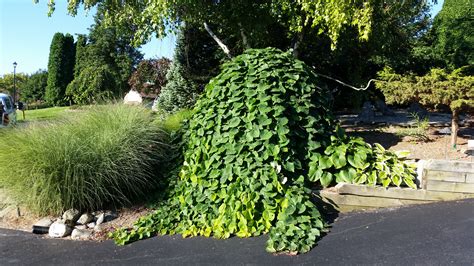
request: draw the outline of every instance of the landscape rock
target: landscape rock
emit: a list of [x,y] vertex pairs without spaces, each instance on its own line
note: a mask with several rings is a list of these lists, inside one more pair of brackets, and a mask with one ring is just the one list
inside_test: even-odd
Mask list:
[[43,218],[36,222],[34,225],[37,226],[50,227],[53,222],[53,220],[47,217],[46,217],[44,218]]
[[48,232],[50,237],[57,238],[65,237],[71,234],[72,230],[72,228],[62,220],[58,220],[51,224],[51,225],[49,228],[49,232]]
[[81,214],[77,209],[70,209],[63,213],[62,219],[66,221],[72,221],[74,223],[78,220]]
[[380,111],[383,115],[391,116],[395,115],[394,111],[389,108],[383,100],[376,100],[375,103],[375,108]]
[[84,225],[90,223],[92,220],[93,222],[94,216],[92,214],[88,213],[85,213],[81,215],[77,221],[78,224]]
[[71,234],[71,238],[77,240],[84,240],[89,239],[90,235],[91,237],[92,232],[88,230],[84,229],[74,229]]
[[361,113],[358,116],[358,120],[363,123],[373,123],[375,120],[375,112],[374,107],[371,103],[367,101],[368,102],[364,102]]
[[96,225],[99,225],[103,223],[105,219],[105,213],[101,213],[97,215],[96,218]]
[[124,104],[135,105],[140,105],[143,101],[143,99],[140,94],[136,91],[132,89],[125,95],[124,100]]
[[94,227],[93,231],[94,229],[94,232],[101,232],[105,229],[105,225],[103,224],[98,224]]
[[95,222],[90,222],[92,223],[88,223],[87,226],[89,228],[93,228],[97,225],[96,224]]
[[451,133],[452,132],[450,127],[447,127],[437,130],[436,131],[437,134],[442,135],[450,135]]
[[412,114],[415,113],[419,118],[423,118],[428,116],[428,111],[424,108],[418,103],[411,103],[408,110],[408,113]]
[[117,218],[118,218],[118,214],[116,212],[110,211],[106,211],[105,213],[104,222],[108,222],[113,220]]
[[53,222],[50,218],[46,217],[45,217],[36,222],[32,227],[32,233],[37,234],[45,234],[49,232],[49,229],[51,225]]
[[84,230],[88,228],[86,225],[76,225],[75,228],[76,229]]

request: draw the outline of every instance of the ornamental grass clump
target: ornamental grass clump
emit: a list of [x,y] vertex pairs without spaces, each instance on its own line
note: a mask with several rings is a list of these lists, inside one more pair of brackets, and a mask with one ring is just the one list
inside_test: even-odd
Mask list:
[[45,124],[15,129],[1,133],[0,152],[0,183],[20,201],[39,213],[58,213],[69,208],[88,210],[103,207],[106,203],[119,205],[127,203],[132,199],[143,195],[155,186],[159,178],[159,171],[166,156],[168,135],[153,123],[153,115],[143,108],[114,104],[86,108],[76,113],[72,118],[52,124]]

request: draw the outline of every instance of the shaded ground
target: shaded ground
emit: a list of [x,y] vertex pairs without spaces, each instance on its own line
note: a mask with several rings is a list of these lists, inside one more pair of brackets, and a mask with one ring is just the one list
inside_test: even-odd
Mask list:
[[316,247],[306,254],[296,256],[274,255],[265,252],[264,247],[267,236],[246,239],[234,238],[223,240],[199,237],[183,239],[179,236],[161,236],[138,242],[122,247],[115,246],[111,241],[100,242],[85,242],[62,240],[44,240],[34,235],[18,231],[0,229],[0,265],[12,264],[35,265],[67,264],[84,265],[144,265],[153,264],[162,265],[217,264],[222,265],[261,264],[284,265],[294,264],[323,265],[369,264],[420,265],[473,265],[474,259],[474,199],[464,201],[439,203],[366,213],[342,214],[333,225],[330,233],[321,239]]
[[368,143],[379,143],[387,149],[396,150],[409,150],[411,153],[409,158],[414,159],[436,159],[459,160],[474,160],[464,152],[467,148],[467,141],[474,138],[474,117],[468,116],[463,116],[461,122],[456,148],[453,148],[450,144],[450,136],[439,134],[439,130],[447,130],[450,126],[450,115],[441,113],[429,113],[429,129],[426,133],[428,140],[422,141],[410,136],[403,137],[399,134],[402,130],[414,126],[415,121],[411,115],[405,110],[397,110],[393,116],[385,116],[379,115],[375,117],[374,123],[368,124],[361,124],[357,119],[357,115],[340,115],[337,117],[349,135],[361,137]]
[[[395,113],[392,115],[383,115],[380,113],[376,113],[373,122],[370,124],[382,126],[384,125],[389,126],[408,126],[414,124],[415,120],[410,112],[406,109],[397,109],[392,111]],[[427,112],[426,116],[429,120],[430,125],[440,127],[446,127],[450,126],[451,120],[451,115],[446,113],[432,112]],[[341,114],[336,116],[341,123],[341,124],[350,126],[354,125],[361,124],[358,118],[358,114]],[[469,115],[461,115],[460,120],[461,127],[462,126],[468,127],[474,125],[474,117]]]
[[[436,159],[459,160],[465,160],[469,161],[474,159],[463,152],[467,149],[467,141],[470,139],[474,139],[470,136],[458,136],[457,145],[455,149],[450,146],[450,136],[447,136],[435,134],[435,130],[431,129],[428,134],[429,140],[427,141],[418,141],[413,138],[397,136],[395,128],[382,128],[358,127],[348,129],[348,135],[362,137],[367,143],[379,143],[387,149],[394,150],[409,150],[410,154],[409,158],[414,159]],[[463,130],[468,131],[473,129],[462,128]]]

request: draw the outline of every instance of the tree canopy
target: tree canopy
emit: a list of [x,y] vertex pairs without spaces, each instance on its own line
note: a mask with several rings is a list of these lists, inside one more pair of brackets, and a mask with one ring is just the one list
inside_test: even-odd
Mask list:
[[[11,95],[13,95],[14,79],[14,74],[12,73],[10,74],[5,74],[2,76],[0,76],[0,92],[7,92]],[[27,81],[28,79],[28,75],[24,73],[16,73],[15,82],[17,93],[19,92],[21,96],[22,89]]]
[[89,30],[89,34],[86,36],[79,35],[76,45],[76,59],[74,73],[75,71],[74,79],[67,88],[67,97],[73,102],[80,104],[86,104],[114,96],[121,95],[129,88],[128,81],[135,67],[144,56],[135,48],[131,44],[131,39],[133,35],[133,31],[129,28],[120,30],[117,27],[105,25],[103,16],[104,8],[99,8],[95,18],[95,22]]
[[445,0],[442,9],[436,17],[433,23],[433,32],[435,40],[433,44],[435,55],[439,57],[441,61],[444,61],[445,66],[452,70],[467,65],[474,65],[474,5],[471,0]]
[[[374,6],[379,0],[356,0],[352,1],[338,0],[302,0],[298,1],[278,0],[266,0],[252,1],[248,0],[198,1],[187,0],[167,1],[162,0],[138,1],[131,0],[119,1],[91,0],[68,0],[68,10],[70,14],[75,15],[79,6],[83,4],[85,9],[90,9],[99,4],[104,6],[107,21],[112,22],[116,25],[128,25],[132,24],[136,27],[135,44],[140,44],[146,41],[154,34],[161,37],[172,31],[176,31],[181,21],[200,23],[206,22],[220,24],[230,21],[241,29],[249,28],[255,26],[251,22],[258,18],[263,18],[262,13],[270,16],[287,25],[290,33],[295,34],[302,32],[306,27],[319,29],[318,33],[327,32],[334,46],[345,24],[355,26],[361,39],[367,39],[370,32],[372,22],[371,17]],[[54,11],[54,0],[49,0],[50,12]]]
[[26,82],[24,86],[22,86],[21,95],[22,99],[28,102],[36,101],[40,101],[44,100],[45,93],[46,89],[48,76],[48,72],[40,69],[31,75]]
[[136,70],[132,74],[128,82],[131,87],[135,90],[146,94],[157,95],[160,93],[162,87],[165,86],[167,81],[166,77],[169,67],[170,69],[171,60],[164,58],[154,59],[142,60],[138,65]]

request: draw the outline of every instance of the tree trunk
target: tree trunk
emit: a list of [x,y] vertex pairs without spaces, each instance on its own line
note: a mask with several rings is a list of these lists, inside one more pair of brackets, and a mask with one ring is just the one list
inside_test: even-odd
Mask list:
[[216,42],[219,46],[229,58],[232,58],[230,51],[226,45],[215,35],[209,26],[205,21],[203,24],[206,30],[209,34]]
[[451,134],[451,144],[452,148],[456,148],[457,136],[457,135],[459,128],[458,124],[459,120],[459,114],[458,110],[452,110],[452,118],[451,125],[452,123]]
[[243,45],[245,49],[249,49],[251,48],[248,42],[248,40],[243,27],[242,26],[242,25],[239,21],[238,25],[239,23],[240,30],[240,34],[242,39]]
[[304,34],[304,27],[301,32],[298,32],[293,41],[292,47],[293,51],[293,56],[298,59],[300,54],[299,52],[300,45],[303,40]]

